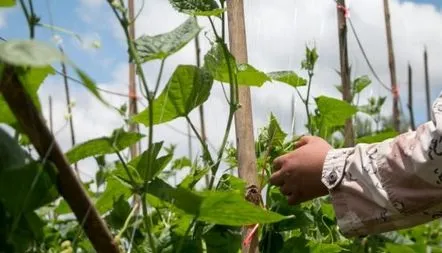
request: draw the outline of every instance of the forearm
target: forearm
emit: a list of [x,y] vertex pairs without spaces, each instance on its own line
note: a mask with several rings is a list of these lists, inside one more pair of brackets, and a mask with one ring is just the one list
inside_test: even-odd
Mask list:
[[374,144],[360,144],[353,148],[332,150],[328,153],[323,170],[323,182],[328,188],[334,205],[339,227],[346,236],[364,235],[400,229],[424,223],[440,217],[442,210],[442,152],[442,101],[439,97],[433,107],[433,121],[420,126],[415,132],[409,132],[383,142]]

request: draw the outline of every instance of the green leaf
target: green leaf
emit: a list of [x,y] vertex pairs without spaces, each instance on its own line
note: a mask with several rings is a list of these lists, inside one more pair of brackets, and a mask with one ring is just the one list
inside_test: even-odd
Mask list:
[[46,43],[35,40],[12,40],[5,42],[0,42],[0,61],[1,61],[14,66],[20,66],[40,68],[46,68],[56,62],[62,62],[72,65],[82,81],[83,85],[104,104],[108,105],[103,99],[97,91],[95,83],[83,72],[72,63],[62,52]]
[[150,36],[144,35],[138,38],[134,41],[136,49],[141,57],[143,63],[149,61],[157,59],[164,59],[180,50],[182,48],[189,42],[199,33],[201,29],[198,25],[194,17],[189,18],[182,24],[169,33],[161,34],[154,36]]
[[54,185],[55,178],[51,177],[48,171],[56,171],[48,162],[44,166],[37,162],[32,162],[22,167],[8,169],[0,171],[0,199],[9,211],[16,214],[34,210],[55,200],[58,196],[58,192],[55,183]]
[[[194,66],[186,65],[179,65],[175,71],[161,94],[153,102],[153,124],[158,124],[170,121],[179,117],[185,117],[194,109],[203,103],[208,99],[213,84],[213,80],[209,73]],[[133,121],[149,126],[149,108],[146,108],[145,110],[133,117]]]
[[[141,177],[146,181],[150,181],[156,177],[166,166],[171,160],[174,154],[168,154],[164,156],[157,158],[164,142],[159,142],[153,144],[147,151],[143,152],[140,160],[137,165],[136,169]],[[152,162],[149,161],[149,154],[152,158]],[[151,167],[148,167],[150,163]]]
[[106,212],[112,208],[115,202],[122,198],[126,201],[132,194],[130,186],[121,180],[114,176],[111,176],[106,179],[107,184],[104,192],[99,198],[96,203],[96,207],[101,214]]
[[108,217],[106,217],[106,218],[111,226],[115,229],[121,229],[123,226],[125,222],[127,217],[128,217],[131,210],[131,208],[129,204],[124,195],[120,195],[118,199],[113,203],[113,208]]
[[176,170],[180,170],[187,167],[191,167],[192,165],[192,163],[190,159],[186,157],[182,157],[178,159],[175,159],[172,164],[172,169]]
[[219,191],[230,191],[238,193],[238,195],[243,196],[245,196],[246,182],[242,179],[229,174],[224,174],[220,179],[216,189]]
[[207,253],[226,253],[228,252],[237,253],[241,246],[241,235],[240,231],[236,228],[226,227],[228,226],[215,225],[208,231],[202,236],[205,241],[207,249]]
[[274,231],[266,231],[263,235],[259,243],[259,246],[260,252],[265,253],[269,253],[280,252],[283,248],[284,244],[284,240],[283,236],[279,233]]
[[173,205],[191,215],[197,216],[199,220],[215,224],[234,226],[250,225],[259,223],[262,224],[277,222],[287,218],[287,217],[266,210],[256,206],[246,200],[241,196],[234,192],[200,192],[196,193],[179,187],[175,189],[163,181],[157,178],[149,184],[148,190],[149,194],[153,195],[158,198],[173,204]]
[[356,78],[353,83],[353,87],[355,94],[359,94],[360,93],[367,87],[371,84],[371,81],[368,76],[362,76],[357,78]]
[[219,6],[215,0],[169,0],[169,1],[174,8],[178,11],[189,15],[196,16],[218,16],[224,12],[224,10],[219,8]]
[[276,213],[268,211],[253,204],[247,201],[241,196],[233,192],[206,192],[198,194],[204,197],[204,201],[202,203],[199,212],[199,219],[206,222],[223,225],[238,226],[258,224],[263,224],[274,223],[286,219],[286,217]]
[[367,136],[361,137],[356,140],[356,143],[366,143],[368,144],[381,142],[388,139],[396,137],[398,134],[399,133],[393,130],[386,130],[388,131],[381,132],[377,134],[371,136]]
[[[229,52],[225,52],[222,45],[217,42],[204,57],[204,69],[206,69],[211,73],[215,80],[225,83],[230,83],[229,66],[233,79],[237,74],[237,80],[239,85],[261,86],[267,81],[271,81],[271,79],[264,73],[256,69],[252,66],[248,64],[237,64],[233,56]],[[227,57],[229,60],[229,65],[226,59]]]
[[268,128],[268,137],[271,143],[268,143],[274,147],[281,146],[284,142],[285,139],[287,135],[281,128],[277,120],[272,113],[270,116],[270,122]]
[[[40,109],[41,107],[38,95],[38,91],[42,83],[47,77],[47,76],[55,74],[55,70],[50,66],[43,66],[45,67],[32,68],[26,69],[17,69],[15,70],[21,83],[33,102],[37,109]],[[0,122],[7,124],[12,125],[16,124],[16,119],[5,100],[2,94],[0,94]]]
[[193,172],[186,176],[183,180],[178,186],[183,188],[192,189],[198,182],[202,178],[209,172],[209,168],[205,168],[201,169],[198,168],[193,171]]
[[13,138],[6,133],[4,129],[0,127],[0,173],[5,170],[22,167],[25,165],[26,158],[28,157],[24,151]]
[[358,111],[355,107],[344,101],[337,99],[329,97],[323,96],[319,96],[321,97],[316,98],[316,104],[321,116],[322,123],[320,123],[329,127],[337,126],[341,126],[345,124],[345,121],[355,114]]
[[0,0],[0,7],[11,7],[16,5],[16,1],[14,0]]
[[305,86],[307,82],[304,78],[298,76],[295,72],[291,71],[279,71],[275,72],[271,72],[266,74],[272,79],[281,82],[285,83],[293,87]]
[[18,66],[45,67],[54,63],[55,62],[68,62],[67,58],[60,51],[46,43],[40,41],[34,40],[8,40],[10,41],[0,43],[0,60],[11,65]]
[[57,207],[54,211],[58,214],[60,215],[65,214],[72,213],[72,211],[67,202],[63,199],[62,199]]
[[316,241],[311,241],[307,244],[310,246],[310,252],[315,253],[338,253],[342,252],[343,248],[336,244],[331,244],[323,243]]
[[91,156],[96,156],[114,153],[117,151],[120,151],[136,143],[144,137],[144,135],[137,133],[129,132],[125,132],[124,129],[118,129],[113,132],[112,137],[104,137],[93,139],[77,145],[67,152],[66,155],[68,159],[71,164]]

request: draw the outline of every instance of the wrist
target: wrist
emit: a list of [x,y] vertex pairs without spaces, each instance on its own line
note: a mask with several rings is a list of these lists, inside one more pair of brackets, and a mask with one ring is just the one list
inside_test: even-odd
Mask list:
[[327,154],[323,165],[321,174],[322,174],[321,180],[323,184],[329,191],[334,189],[340,184],[342,180],[344,175],[347,158],[352,152],[355,148],[342,148],[340,149],[333,149],[329,150]]

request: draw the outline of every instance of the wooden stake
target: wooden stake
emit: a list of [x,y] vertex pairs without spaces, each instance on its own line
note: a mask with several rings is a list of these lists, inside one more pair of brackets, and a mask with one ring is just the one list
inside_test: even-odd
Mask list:
[[384,11],[386,30],[387,41],[388,49],[389,65],[391,81],[391,86],[393,97],[393,126],[395,130],[399,132],[400,130],[399,97],[399,93],[397,85],[396,70],[394,52],[392,35],[391,26],[391,18],[389,6],[389,0],[384,0]]
[[410,63],[408,66],[408,107],[410,115],[410,126],[413,131],[416,129],[414,116],[413,105],[413,98],[412,79],[412,69]]
[[[71,143],[72,147],[75,146],[76,142],[74,127],[73,122],[72,104],[71,103],[69,87],[67,76],[67,72],[65,63],[61,61],[62,70],[64,81],[66,100],[67,107],[68,113],[68,119],[70,127],[71,139]],[[78,178],[80,178],[80,174],[78,168],[77,163],[74,163],[74,168],[76,172]],[[60,45],[59,49],[64,55],[64,50]]]
[[[135,69],[136,67],[134,63],[129,63],[129,117],[136,115],[138,113],[137,106],[137,99],[136,78],[136,73]],[[129,27],[129,36],[132,41],[135,37],[135,22],[133,22],[134,18],[134,0],[128,0],[128,7],[129,19],[132,23]],[[132,159],[138,156],[139,152],[139,144],[133,144],[130,148],[130,153]],[[129,132],[139,132],[139,125],[136,123],[129,123]]]
[[[253,124],[251,100],[250,89],[246,86],[242,86],[238,88],[238,100],[240,107],[235,114],[235,125],[238,156],[239,176],[246,181],[249,186],[252,185],[258,186],[254,140]],[[227,4],[230,50],[238,63],[247,63],[247,49],[245,25],[243,0],[228,0]],[[258,252],[258,233],[255,233],[255,236],[249,246],[243,246],[242,251],[247,253],[252,252]],[[243,238],[252,230],[249,228],[244,228]]]
[[430,121],[431,119],[431,105],[430,86],[429,79],[428,60],[428,56],[426,47],[425,46],[424,53],[424,60],[425,78],[425,85],[426,95],[427,113],[427,120]]
[[53,134],[53,113],[52,98],[53,97],[49,96],[49,125],[51,134]]
[[[338,0],[337,2],[338,6],[337,10],[338,14],[338,30],[339,36],[340,58],[340,71],[341,79],[343,90],[343,100],[347,101],[348,103],[352,103],[350,72],[348,57],[347,32],[346,10],[344,11],[346,7],[345,0]],[[345,122],[344,137],[344,147],[350,147],[354,146],[354,133],[352,121],[352,117]]]
[[45,157],[56,166],[58,172],[56,182],[59,191],[69,205],[86,234],[97,252],[116,253],[120,252],[117,245],[116,245],[110,232],[105,223],[89,198],[84,188],[72,169],[57,142],[46,125],[43,117],[34,104],[20,82],[14,68],[10,66],[5,66],[2,79],[0,83],[0,91],[9,107],[15,116],[20,126],[27,135],[37,151],[40,157]]

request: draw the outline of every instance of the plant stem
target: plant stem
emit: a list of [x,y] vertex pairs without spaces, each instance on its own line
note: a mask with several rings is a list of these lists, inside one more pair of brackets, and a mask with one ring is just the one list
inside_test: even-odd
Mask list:
[[312,80],[314,73],[311,71],[309,71],[308,74],[309,78],[307,92],[307,96],[305,100],[305,105],[307,117],[308,123],[308,130],[310,134],[314,134],[312,132],[311,117],[309,111],[310,113],[309,106],[309,102],[311,87]]
[[155,242],[153,238],[152,232],[151,229],[152,225],[148,216],[147,210],[146,197],[144,192],[142,196],[142,202],[141,200],[142,206],[143,214],[145,221],[146,228],[148,233],[147,232],[149,239],[151,248],[153,253],[157,253]]
[[125,221],[122,229],[121,229],[116,237],[121,238],[124,233],[127,229],[130,221],[132,217],[133,217],[138,210],[139,206],[139,203],[137,202],[135,202],[134,206],[128,216]]
[[212,158],[211,157],[210,152],[208,149],[207,143],[204,141],[199,132],[194,125],[188,116],[185,116],[186,120],[192,129],[195,134],[202,145],[203,149],[203,159],[208,162],[209,166],[213,168],[214,166],[214,162]]
[[179,253],[181,252],[184,242],[190,231],[195,224],[196,224],[198,216],[195,216],[192,220],[192,222],[191,222],[186,230],[185,234],[182,237],[177,248],[176,252]]
[[126,172],[128,176],[130,181],[131,181],[133,187],[136,188],[137,186],[136,182],[132,176],[132,174],[131,174],[126,162],[125,161],[118,150],[114,148],[115,152],[116,153]]

